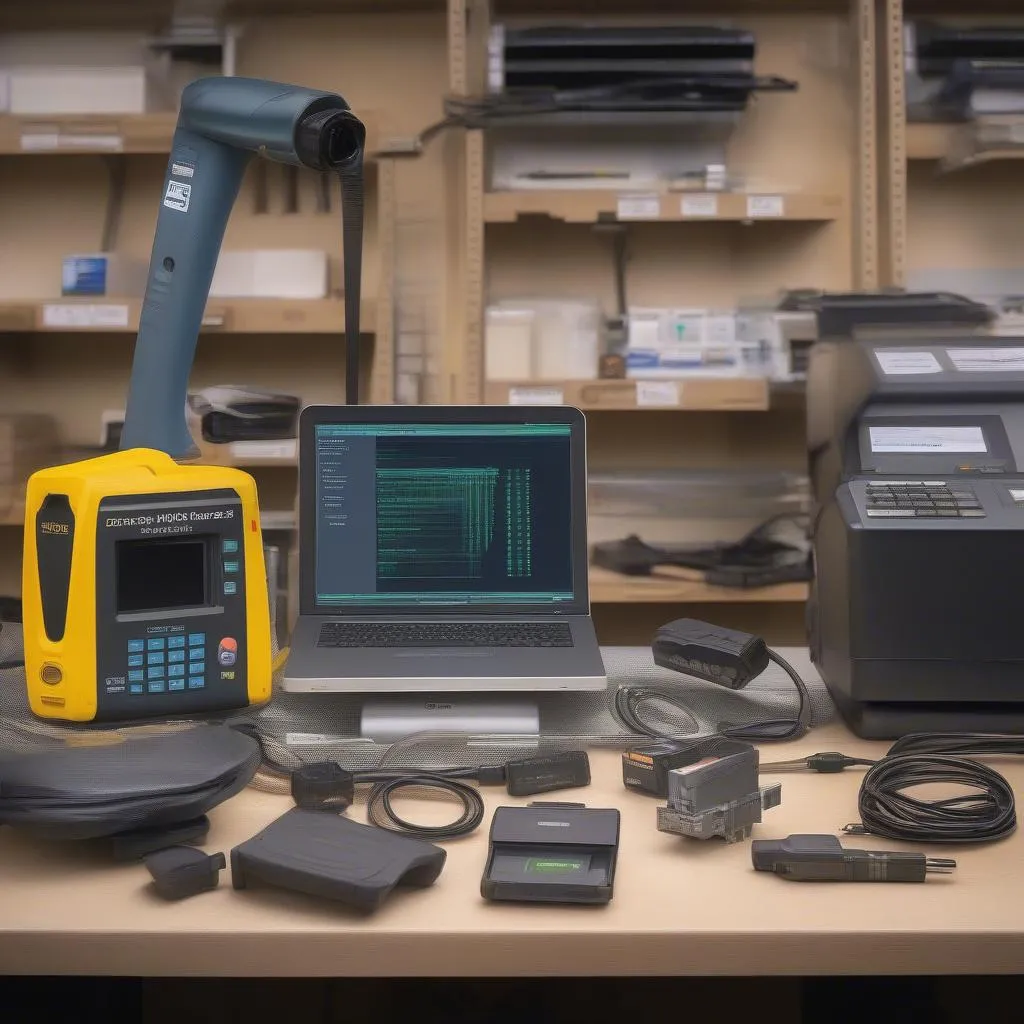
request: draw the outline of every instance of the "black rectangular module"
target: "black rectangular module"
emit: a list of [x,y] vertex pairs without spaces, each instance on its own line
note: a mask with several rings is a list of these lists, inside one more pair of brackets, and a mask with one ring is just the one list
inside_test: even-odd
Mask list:
[[526,807],[499,807],[495,812],[491,828],[487,862],[481,884],[481,894],[488,900],[545,903],[607,904],[612,897],[619,836],[620,816],[617,809],[597,809],[576,805],[536,803]]

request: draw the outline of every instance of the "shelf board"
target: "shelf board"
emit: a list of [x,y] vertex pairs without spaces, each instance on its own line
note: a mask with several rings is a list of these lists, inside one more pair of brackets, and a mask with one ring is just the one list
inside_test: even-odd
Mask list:
[[247,441],[222,444],[212,444],[204,441],[200,445],[202,463],[243,469],[266,468],[287,468],[297,466],[297,439],[287,439],[276,441]]
[[490,192],[484,198],[484,221],[490,223],[511,223],[525,216],[543,216],[571,223],[592,223],[604,219],[641,222],[764,222],[781,221],[829,222],[839,219],[843,210],[842,200],[837,196],[822,196],[799,193],[779,194],[704,193],[699,196],[689,193],[645,193],[627,190],[620,191],[577,189]]
[[[203,334],[341,334],[344,328],[344,305],[342,299],[302,300],[270,299],[238,299],[234,300],[212,300],[208,303],[202,326]],[[47,300],[0,300],[0,333],[63,333],[68,332],[137,333],[142,300],[99,297],[85,299],[76,297]],[[372,334],[375,329],[375,302],[365,299],[360,316],[362,334]]]
[[906,156],[908,160],[941,160],[949,151],[957,126],[950,124],[926,123],[909,123],[906,127]]
[[585,410],[630,411],[767,411],[770,407],[770,383],[762,378],[689,378],[640,381],[631,379],[548,382],[486,382],[484,391],[485,403],[492,405],[568,405]]
[[747,589],[713,586],[670,569],[660,570],[654,575],[645,577],[621,575],[592,565],[589,572],[591,602],[598,603],[798,603],[807,600],[809,587],[806,583],[786,583],[768,587]]
[[908,161],[942,161],[951,169],[983,163],[1024,159],[1024,147],[1010,145],[1003,147],[996,145],[977,147],[976,143],[966,134],[972,132],[972,126],[968,124],[911,123],[907,125],[906,138],[906,156]]
[[[169,154],[178,112],[114,115],[0,115],[0,155],[64,155],[73,153],[94,154]],[[365,152],[372,155],[379,147],[377,118],[357,112],[367,129]]]

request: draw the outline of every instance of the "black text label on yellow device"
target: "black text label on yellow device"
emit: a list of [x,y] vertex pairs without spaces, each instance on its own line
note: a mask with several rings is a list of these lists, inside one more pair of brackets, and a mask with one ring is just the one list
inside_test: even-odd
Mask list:
[[36,517],[37,566],[44,627],[50,642],[57,642],[63,639],[66,625],[70,582],[75,520],[67,494],[48,494],[43,502]]

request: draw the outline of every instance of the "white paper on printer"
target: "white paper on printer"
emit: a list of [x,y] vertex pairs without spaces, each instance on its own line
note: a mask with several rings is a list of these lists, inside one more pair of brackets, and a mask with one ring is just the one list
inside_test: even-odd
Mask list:
[[946,426],[869,426],[869,435],[872,452],[886,454],[908,453],[986,453],[987,449],[982,428],[975,426],[958,427]]
[[967,348],[963,349],[947,349],[946,353],[959,372],[1024,372],[1024,348]]
[[938,360],[932,352],[920,350],[882,350],[876,349],[874,354],[883,372],[887,375],[907,375],[941,373],[942,367]]

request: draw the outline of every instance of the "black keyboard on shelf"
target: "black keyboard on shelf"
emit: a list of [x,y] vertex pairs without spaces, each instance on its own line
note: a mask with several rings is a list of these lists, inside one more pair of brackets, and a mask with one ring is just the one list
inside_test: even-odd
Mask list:
[[568,623],[470,623],[334,622],[322,624],[318,640],[318,647],[357,648],[514,647],[538,648],[574,646]]

